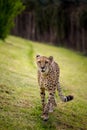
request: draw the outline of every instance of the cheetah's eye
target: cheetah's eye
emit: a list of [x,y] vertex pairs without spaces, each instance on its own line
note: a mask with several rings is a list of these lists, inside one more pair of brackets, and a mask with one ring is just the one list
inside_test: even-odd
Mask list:
[[41,62],[42,61],[38,61],[39,65]]
[[48,61],[45,61],[45,64],[48,64]]

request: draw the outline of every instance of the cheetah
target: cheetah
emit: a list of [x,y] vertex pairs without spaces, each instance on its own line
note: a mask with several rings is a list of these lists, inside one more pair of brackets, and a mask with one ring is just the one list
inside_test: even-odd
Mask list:
[[[59,96],[63,102],[65,102],[69,101],[73,99],[73,96],[72,95],[64,96],[62,93],[61,86],[60,88],[59,78],[60,70],[58,64],[54,61],[53,56],[48,57],[37,55],[36,58],[36,62],[38,70],[38,83],[40,87],[40,93],[42,105],[42,116],[41,116],[44,121],[47,121],[49,117],[49,112],[53,112],[55,106],[57,106],[54,96],[55,96],[56,88],[59,94]],[[49,95],[48,98],[48,100],[46,104],[45,97],[45,90],[47,90]]]

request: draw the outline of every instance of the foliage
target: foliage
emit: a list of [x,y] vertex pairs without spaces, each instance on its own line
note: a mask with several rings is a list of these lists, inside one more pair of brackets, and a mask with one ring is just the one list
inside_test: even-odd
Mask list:
[[13,25],[14,18],[15,18],[17,14],[18,14],[22,11],[24,7],[21,1],[22,0],[1,0],[0,3],[0,37],[1,39],[5,39],[5,38],[8,34],[9,33],[11,28]]

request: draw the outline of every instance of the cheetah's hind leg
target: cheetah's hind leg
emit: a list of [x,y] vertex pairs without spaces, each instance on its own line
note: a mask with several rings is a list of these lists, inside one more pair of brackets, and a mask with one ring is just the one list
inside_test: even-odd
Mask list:
[[49,113],[52,113],[54,109],[53,104],[51,102],[49,108]]
[[44,120],[42,121],[47,121],[49,118],[48,114],[44,114],[40,117]]
[[57,106],[56,102],[53,103],[55,104],[50,103],[49,109],[49,113],[52,113],[53,112],[55,107]]

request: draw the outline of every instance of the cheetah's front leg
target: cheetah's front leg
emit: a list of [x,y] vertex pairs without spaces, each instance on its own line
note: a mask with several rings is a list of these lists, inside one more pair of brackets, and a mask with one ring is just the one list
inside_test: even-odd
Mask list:
[[44,114],[43,118],[45,121],[48,120],[49,116],[48,118],[48,114],[51,110],[51,113],[53,111],[53,107],[57,105],[56,104],[54,96],[55,92],[53,91],[49,91],[48,103],[46,104],[44,108],[44,111],[43,116]]
[[40,117],[43,117],[43,115],[45,104],[45,89],[44,88],[40,88],[40,93],[42,105],[42,109],[43,113],[42,111],[42,116]]

